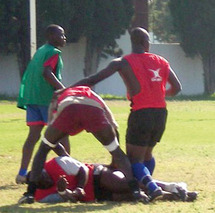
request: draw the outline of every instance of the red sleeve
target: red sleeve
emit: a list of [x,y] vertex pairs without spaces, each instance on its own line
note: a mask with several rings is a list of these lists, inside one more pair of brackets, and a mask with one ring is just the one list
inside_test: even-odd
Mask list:
[[54,71],[58,62],[59,55],[57,54],[56,54],[54,55],[48,59],[48,60],[44,62],[43,66],[46,67],[47,66],[51,66]]

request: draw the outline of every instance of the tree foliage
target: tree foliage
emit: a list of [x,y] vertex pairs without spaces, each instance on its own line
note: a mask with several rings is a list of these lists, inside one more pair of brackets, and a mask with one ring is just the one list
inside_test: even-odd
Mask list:
[[153,0],[149,2],[149,25],[150,31],[152,31],[155,37],[155,39],[159,41],[159,42],[163,42],[172,43],[179,42],[179,39],[177,35],[174,30],[172,19],[168,5],[169,0],[161,0],[163,1],[157,0]]
[[170,7],[174,22],[175,30],[180,34],[181,40],[181,44],[186,53],[190,55],[195,55],[200,53],[203,56],[209,54],[215,50],[215,38],[214,34],[215,30],[215,1],[211,0],[200,1],[190,0],[170,0]]
[[195,1],[197,0],[170,0],[169,5],[173,19],[175,30],[180,36],[181,41],[181,45],[187,55],[191,56],[200,55],[203,60],[205,83],[205,93],[213,93],[215,90],[215,39],[214,33],[215,31],[215,1],[213,0]]
[[[85,36],[87,40],[89,49],[92,53],[97,52],[99,57],[102,51],[112,54],[117,46],[115,39],[120,37],[128,28],[133,14],[133,7],[132,0],[110,0],[108,1],[96,0],[36,0],[37,18],[37,40],[38,46],[45,42],[44,31],[47,25],[54,23],[62,26],[66,32],[68,42],[77,42],[81,36]],[[1,37],[0,43],[1,51],[5,53],[12,52],[17,53],[21,72],[24,70],[29,60],[30,50],[29,42],[30,38],[29,27],[29,1],[25,0],[0,0],[0,19],[1,27],[0,31]]]

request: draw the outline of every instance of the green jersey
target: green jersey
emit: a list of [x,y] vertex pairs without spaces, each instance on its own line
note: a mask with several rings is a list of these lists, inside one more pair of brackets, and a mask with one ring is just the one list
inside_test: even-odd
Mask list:
[[61,56],[61,51],[53,46],[49,44],[45,44],[38,49],[35,54],[28,66],[23,76],[20,88],[17,107],[21,108],[26,109],[26,105],[32,104],[44,106],[48,106],[50,103],[53,95],[54,89],[43,77],[43,71],[45,66],[51,66],[56,77],[61,81],[61,71],[63,68],[63,62]]

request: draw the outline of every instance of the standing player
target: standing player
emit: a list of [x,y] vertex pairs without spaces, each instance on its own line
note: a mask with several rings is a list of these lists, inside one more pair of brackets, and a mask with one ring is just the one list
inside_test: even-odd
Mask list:
[[[126,144],[127,154],[132,164],[133,172],[138,180],[147,185],[152,196],[156,196],[162,193],[153,181],[151,181],[150,172],[152,175],[155,165],[155,161],[152,155],[152,151],[157,142],[159,142],[164,131],[166,122],[167,114],[165,96],[175,96],[181,89],[181,85],[177,77],[167,61],[160,56],[148,52],[149,50],[149,34],[145,29],[138,27],[132,30],[130,35],[132,47],[132,53],[123,57],[112,60],[106,68],[95,74],[79,81],[72,86],[83,85],[92,86],[110,76],[118,71],[127,88],[127,96],[131,103],[131,112],[128,119],[128,125],[126,139]],[[166,83],[169,82],[169,88],[166,90]]]
[[[48,117],[48,107],[52,98],[54,90],[65,88],[61,82],[61,71],[63,67],[63,64],[59,47],[63,47],[66,43],[66,39],[63,28],[57,25],[52,24],[47,27],[46,32],[47,43],[40,47],[36,52],[33,58],[29,64],[26,70],[22,79],[17,106],[22,109],[26,109],[27,117],[27,124],[29,127],[29,132],[26,140],[23,147],[21,164],[19,172],[16,178],[16,184],[25,183],[26,179],[27,170],[33,151],[35,144],[39,140],[41,132],[43,128],[47,123]],[[65,138],[62,142],[65,146],[69,153],[69,147],[68,138]]]

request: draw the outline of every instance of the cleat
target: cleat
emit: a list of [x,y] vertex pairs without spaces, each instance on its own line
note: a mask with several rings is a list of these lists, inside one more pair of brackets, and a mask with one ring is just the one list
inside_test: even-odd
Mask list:
[[18,174],[16,177],[15,182],[18,184],[25,184],[27,180],[26,176],[22,176]]
[[149,202],[149,198],[145,193],[141,191],[140,194],[141,198],[140,196],[140,199],[137,201],[143,203],[144,204],[148,204]]
[[24,193],[22,197],[18,200],[18,204],[30,204],[34,203],[34,196],[30,194],[26,193]]
[[188,196],[187,195],[187,190],[186,190],[183,188],[179,186],[176,188],[178,192],[177,194],[179,198],[183,201],[187,201]]
[[161,188],[159,186],[158,189],[157,189],[151,193],[150,193],[148,197],[149,197],[149,200],[150,202],[159,198],[163,196],[163,192]]
[[198,192],[194,192],[196,191],[192,192],[187,192],[187,200],[185,201],[191,202],[197,199],[198,195]]

